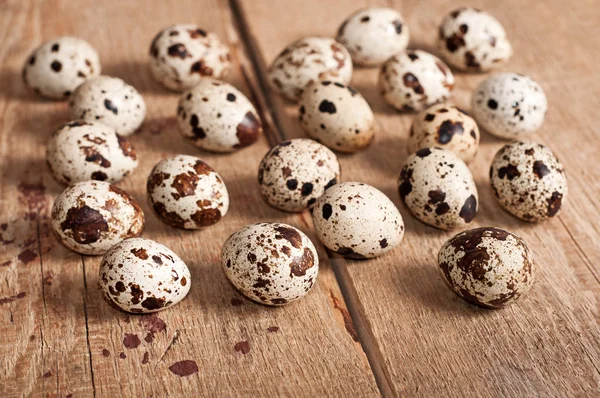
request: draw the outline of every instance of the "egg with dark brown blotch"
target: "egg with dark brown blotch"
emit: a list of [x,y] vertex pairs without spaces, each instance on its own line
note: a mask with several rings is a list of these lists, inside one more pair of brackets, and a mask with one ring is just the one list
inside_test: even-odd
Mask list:
[[533,257],[527,245],[521,238],[510,232],[495,227],[484,227],[464,231],[454,236],[443,245],[438,254],[438,264],[445,280],[455,293],[472,304],[490,308],[501,308],[514,302],[529,290],[534,283],[536,267]]
[[147,180],[147,191],[148,199],[157,216],[164,222],[174,227],[186,229],[198,229],[208,227],[217,223],[226,215],[229,207],[229,197],[227,189],[222,179],[216,171],[204,161],[196,157],[185,155],[178,155],[163,160],[154,166]]
[[436,228],[447,230],[466,225],[472,222],[478,212],[478,192],[472,175],[466,164],[453,152],[437,148],[423,148],[408,157],[405,161],[399,177],[399,190],[400,196],[406,206],[417,219]]
[[490,168],[490,182],[496,198],[501,206],[511,214],[523,220],[531,222],[539,222],[556,216],[566,201],[568,192],[567,180],[563,165],[549,148],[541,144],[530,141],[518,141],[506,145],[497,152]]
[[51,213],[53,230],[60,241],[68,248],[78,253],[89,255],[100,255],[105,253],[109,248],[125,239],[137,236],[141,233],[144,225],[144,213],[135,199],[121,189],[106,182],[98,181],[85,181],[73,185],[67,188],[55,199]]
[[138,238],[131,238],[124,241],[110,248],[104,256],[99,268],[99,283],[106,299],[111,303],[125,311],[133,313],[150,313],[159,311],[172,306],[181,301],[189,292],[191,285],[191,276],[188,268],[180,257],[164,245],[148,239]]
[[266,305],[283,305],[305,296],[316,282],[319,266],[319,259],[315,247],[308,237],[301,231],[289,225],[278,223],[258,223],[244,227],[230,236],[223,246],[221,256],[222,267],[228,279],[243,294],[253,300]]

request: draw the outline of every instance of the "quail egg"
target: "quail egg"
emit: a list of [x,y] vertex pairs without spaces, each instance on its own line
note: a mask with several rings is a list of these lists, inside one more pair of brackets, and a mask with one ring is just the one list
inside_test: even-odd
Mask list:
[[441,103],[432,106],[426,109],[415,116],[407,143],[407,148],[409,153],[413,153],[420,149],[430,147],[439,147],[453,152],[457,155],[466,163],[471,162],[474,158],[478,149],[480,137],[479,129],[473,118],[469,116],[466,112],[456,106],[445,103]]
[[178,155],[161,161],[153,167],[147,181],[147,192],[149,201],[159,218],[166,223],[175,227],[187,229],[197,229],[210,226],[216,223],[227,213],[229,205],[229,198],[227,189],[222,179],[213,168],[199,158],[185,155]]
[[87,80],[75,90],[69,101],[70,110],[72,118],[89,121],[98,121],[114,128],[119,135],[128,136],[134,133],[144,121],[146,113],[146,106],[143,98],[135,88],[118,78],[103,76],[98,76]]
[[89,255],[100,255],[105,253],[110,247],[127,238],[138,236],[142,231],[144,223],[144,215],[136,200],[124,191],[117,187],[101,181],[85,181],[73,185],[67,188],[56,198],[51,212],[52,222],[52,227],[59,240],[68,248],[79,253]]
[[400,173],[399,184],[399,193],[406,206],[416,218],[425,223],[440,229],[448,230],[471,223],[478,210],[478,194],[472,174],[464,162],[452,152],[438,148],[423,148],[408,157],[405,161]]
[[371,258],[379,256],[391,250],[401,243],[404,233],[404,225],[403,220],[397,208],[387,196],[375,188],[366,184],[355,182],[345,182],[333,186],[329,189],[318,199],[312,212],[313,220],[318,237],[327,248],[343,256],[356,259]]
[[22,77],[25,84],[41,96],[51,99],[59,100],[66,99],[72,94],[74,90],[88,78],[99,75],[101,70],[99,58],[97,52],[90,44],[83,40],[75,37],[64,36],[44,43],[34,50],[27,60],[23,68]]
[[451,65],[461,70],[480,72],[488,71],[502,66],[507,63],[512,55],[512,47],[507,37],[505,30],[498,20],[486,12],[473,8],[461,8],[453,11],[444,18],[439,29],[439,36],[438,47],[444,59]]
[[380,77],[380,83],[384,99],[396,109],[404,111],[420,111],[435,103],[446,101],[449,97],[455,82],[453,74],[443,62],[433,55],[420,50],[409,50],[391,58],[383,65]]
[[154,78],[168,88],[177,91],[183,91],[193,87],[202,81],[204,77],[224,78],[229,72],[231,68],[231,55],[229,49],[219,38],[215,33],[209,32],[194,24],[175,24],[158,33],[153,40],[150,47],[150,67]]
[[536,268],[532,254],[523,240],[514,234],[498,228],[490,227],[484,227],[464,231],[454,236],[443,245],[438,254],[438,264],[445,280],[455,293],[470,303],[489,308],[499,308],[510,304],[518,299],[530,289],[534,282]]
[[63,125],[52,134],[47,145],[47,163],[55,179],[61,183],[68,184],[90,180],[113,182],[119,181],[135,170],[138,165],[136,151],[127,138],[118,135],[113,128],[100,123],[77,120]]
[[347,48],[355,64],[366,66],[374,66],[381,65],[391,57],[406,50],[409,40],[409,30],[400,13],[393,9],[385,7],[371,7],[357,10],[347,18],[338,29],[337,40]]
[[215,152],[232,152],[238,149],[246,147],[256,142],[262,131],[262,123],[255,108],[245,95],[230,84],[205,77],[198,85],[181,96],[177,110],[179,128],[183,135],[194,143],[194,145],[205,150]]
[[529,141],[525,142],[509,143],[499,150],[493,159],[490,171],[490,182],[495,195],[499,203],[506,211],[523,220],[533,222],[541,221],[556,216],[565,202],[568,194],[566,175],[563,166],[550,149],[544,145]]
[[258,180],[262,196],[268,204],[278,209],[290,212],[300,212],[314,205],[316,201],[328,188],[337,183],[340,177],[340,165],[336,156],[333,152],[324,146],[312,140],[306,139],[295,139],[283,142],[271,149],[261,161],[258,173]]
[[140,238],[131,238],[123,241],[110,248],[103,257],[99,270],[99,283],[106,299],[125,311],[133,313],[150,313],[159,311],[174,305],[182,300],[189,292],[191,285],[191,276],[188,268],[179,256],[165,246],[152,240]]
[[503,73],[491,77],[482,82],[475,91],[472,98],[472,112],[475,119],[482,128],[494,136],[505,139],[519,139],[532,134],[539,129],[543,122],[547,111],[547,100],[544,92],[540,85],[527,76],[515,73]]
[[368,146],[372,141],[377,127],[373,113],[369,105],[362,95],[352,88],[337,82],[323,81],[312,82],[307,86],[300,100],[299,117],[302,126],[308,135],[317,141],[332,149],[344,152],[355,152]]
[[266,305],[283,305],[305,296],[315,283],[319,267],[319,259],[314,245],[304,233],[292,226],[280,223],[259,223],[246,226],[230,236],[222,247],[221,263],[226,275],[232,284],[243,294],[253,300]]
[[299,100],[306,86],[311,82],[321,80],[336,81],[345,85],[349,84],[352,74],[352,63],[350,55],[344,46],[329,37],[307,37],[290,44],[280,53],[270,66],[267,73],[269,82],[274,90],[288,99],[295,102]]

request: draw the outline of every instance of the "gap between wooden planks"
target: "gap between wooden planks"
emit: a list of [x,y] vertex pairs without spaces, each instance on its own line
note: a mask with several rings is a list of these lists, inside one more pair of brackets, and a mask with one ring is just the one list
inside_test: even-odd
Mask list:
[[[481,210],[474,226],[493,225],[503,227],[522,235],[532,248],[540,265],[539,280],[533,292],[519,304],[502,311],[488,311],[465,304],[448,290],[437,273],[434,260],[441,244],[455,232],[436,231],[415,221],[398,202],[395,182],[405,152],[404,141],[413,116],[394,113],[381,99],[378,92],[376,70],[355,70],[352,83],[371,103],[383,128],[372,147],[352,156],[341,155],[343,180],[360,180],[380,188],[398,204],[405,217],[407,232],[404,243],[390,255],[367,262],[343,262],[336,273],[348,303],[357,325],[366,324],[373,331],[360,336],[376,343],[373,348],[365,347],[372,364],[382,357],[381,372],[373,367],[380,388],[390,387],[393,394],[427,396],[475,396],[592,395],[600,393],[600,335],[598,310],[600,255],[597,242],[600,235],[597,225],[588,221],[600,219],[600,212],[594,197],[600,193],[600,170],[589,163],[599,149],[598,134],[592,128],[598,124],[597,113],[580,99],[598,96],[600,82],[592,77],[599,58],[589,38],[598,36],[597,20],[600,13],[591,1],[568,4],[558,1],[539,3],[474,1],[469,4],[491,12],[504,24],[515,47],[515,55],[505,70],[513,70],[532,75],[546,90],[551,104],[546,123],[534,138],[551,146],[567,167],[571,194],[559,219],[537,226],[518,221],[499,209],[489,188],[487,173],[491,157],[504,143],[485,134],[477,161],[471,167],[479,187]],[[412,31],[411,47],[435,52],[434,44],[439,22],[446,13],[466,3],[450,1],[370,1],[240,2],[251,40],[256,46],[257,68],[264,73],[264,65],[291,41],[307,35],[333,35],[342,19],[352,10],[368,5],[390,5],[403,13]],[[297,107],[266,90],[279,127],[288,139],[304,136],[297,122]],[[469,108],[470,93],[485,76],[458,74],[453,100],[463,108]]]
[[[265,139],[244,151],[231,155],[215,155],[198,151],[183,140],[177,130],[174,116],[178,95],[166,91],[153,81],[147,70],[147,48],[156,31],[171,23],[193,20],[217,33],[231,44],[237,68],[228,79],[260,103],[261,90],[248,91],[256,85],[225,1],[189,1],[173,6],[165,2],[80,2],[74,3],[8,2],[0,4],[0,36],[3,40],[0,79],[5,83],[0,100],[2,123],[0,158],[2,173],[0,213],[6,220],[0,263],[9,262],[0,270],[1,332],[5,337],[0,343],[3,355],[0,364],[0,396],[73,396],[316,395],[376,396],[379,392],[360,344],[355,342],[352,325],[337,283],[321,247],[320,256],[324,259],[317,284],[307,298],[283,308],[269,308],[246,301],[229,285],[219,266],[220,245],[235,229],[260,220],[280,220],[302,228],[316,241],[300,216],[280,213],[263,203],[256,182],[258,163],[269,147]],[[58,244],[51,233],[47,218],[53,197],[64,188],[52,180],[44,165],[44,145],[51,130],[67,119],[66,104],[42,101],[26,93],[18,78],[23,60],[40,41],[68,33],[87,39],[100,53],[105,74],[121,77],[141,90],[148,105],[148,121],[133,139],[140,157],[139,169],[119,185],[138,199],[148,217],[144,236],[162,242],[181,255],[192,271],[192,290],[184,302],[153,317],[128,316],[107,306],[97,288],[98,257],[81,257]],[[153,164],[163,157],[179,153],[201,156],[220,172],[229,189],[232,205],[225,221],[206,231],[195,232],[179,231],[161,224],[154,216],[145,202],[145,179]],[[169,369],[184,360],[195,360],[200,372],[181,377],[182,365]],[[265,135],[276,143],[270,128]],[[262,111],[268,126],[270,113]]]

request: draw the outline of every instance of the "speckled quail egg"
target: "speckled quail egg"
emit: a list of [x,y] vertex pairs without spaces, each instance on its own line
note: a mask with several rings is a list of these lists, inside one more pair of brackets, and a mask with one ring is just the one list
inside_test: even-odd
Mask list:
[[168,88],[177,91],[183,91],[195,86],[205,77],[224,78],[229,72],[231,68],[231,57],[229,49],[216,34],[207,31],[194,24],[175,24],[158,33],[153,40],[150,47],[150,67],[154,78]]
[[278,209],[290,212],[300,212],[314,205],[317,199],[330,187],[337,183],[340,177],[340,165],[336,156],[333,152],[324,146],[312,140],[306,139],[296,139],[285,141],[274,147],[266,154],[259,165],[258,180],[262,196],[268,204]]
[[75,119],[90,121],[98,121],[114,128],[119,135],[127,136],[133,134],[144,121],[146,113],[146,106],[143,98],[135,88],[118,78],[103,76],[98,76],[87,80],[75,90],[69,101],[71,116]]
[[127,238],[134,237],[141,233],[144,225],[144,214],[137,201],[124,191],[117,187],[101,181],[85,181],[73,185],[65,189],[55,200],[51,213],[53,229],[60,241],[68,248],[81,254],[94,255],[104,254],[110,247]]
[[159,218],[171,226],[187,229],[197,229],[210,226],[216,223],[227,213],[229,205],[229,196],[224,182],[214,169],[202,160],[196,157],[184,155],[178,155],[161,161],[153,167],[147,181],[147,192],[149,201]]
[[368,146],[372,141],[377,127],[373,113],[369,105],[362,95],[352,88],[337,82],[323,81],[312,82],[307,86],[300,100],[299,117],[302,126],[310,137],[332,149],[344,152],[355,152]]
[[370,66],[381,65],[391,57],[405,50],[409,41],[409,30],[402,17],[398,11],[385,7],[370,7],[356,11],[347,18],[338,29],[337,41],[346,47],[350,54],[354,63],[359,65]]
[[461,70],[469,71],[482,72],[497,68],[506,64],[512,55],[512,47],[507,38],[505,30],[498,20],[490,14],[474,8],[460,8],[447,15],[443,20],[439,29],[439,36],[438,47],[444,59],[451,65]]
[[488,78],[479,85],[472,96],[472,113],[478,124],[489,133],[500,138],[509,139],[518,139],[533,134],[543,123],[547,109],[547,100],[544,92],[540,85],[527,76],[515,73],[503,73]]
[[322,80],[336,81],[346,85],[350,82],[353,68],[350,55],[344,46],[329,37],[307,37],[292,43],[279,54],[268,69],[268,80],[273,89],[291,101],[297,102],[300,98],[305,87],[311,82]]
[[379,256],[391,250],[401,243],[404,233],[404,225],[403,220],[397,208],[387,196],[377,189],[369,185],[357,182],[345,182],[333,186],[329,189],[318,199],[312,212],[314,225],[318,237],[327,248],[343,256],[356,259],[371,258]]
[[113,182],[119,181],[136,169],[138,162],[135,150],[128,139],[117,134],[113,128],[97,122],[73,121],[62,126],[53,133],[47,144],[47,163],[55,179],[60,182],[67,184],[90,180]]
[[521,238],[507,231],[492,227],[484,227],[464,231],[454,236],[443,245],[438,254],[438,264],[446,281],[455,293],[470,303],[489,308],[499,308],[513,303],[529,290],[534,283],[536,266],[530,250]]
[[319,267],[318,255],[312,242],[303,232],[289,225],[278,223],[257,223],[245,227],[232,234],[223,245],[221,256],[221,264],[228,279],[240,292],[253,300],[266,305],[283,305],[305,296],[315,283]]
[[550,149],[544,145],[528,141],[526,142],[514,142],[506,145],[497,152],[492,162],[490,170],[490,180],[492,188],[499,203],[506,211],[523,220],[533,222],[541,221],[553,217],[559,213],[561,206],[566,200],[568,192],[566,176],[563,166]]
[[440,229],[449,230],[470,223],[474,218],[478,210],[478,192],[472,174],[464,162],[452,152],[438,148],[423,148],[408,157],[405,161],[400,173],[399,184],[399,193],[406,206],[416,218],[425,223]]
[[179,256],[165,246],[152,240],[140,238],[132,238],[123,241],[110,248],[103,257],[99,270],[99,283],[106,299],[125,311],[133,313],[150,313],[159,311],[177,304],[188,294],[191,286],[191,276],[188,268]]
[[183,135],[192,141],[194,145],[207,151],[220,152],[232,152],[238,149],[246,147],[256,142],[262,131],[262,123],[255,108],[245,95],[230,84],[205,77],[198,85],[181,96],[177,110],[179,128]]
[[465,111],[453,105],[446,103],[441,103],[432,106],[426,109],[415,116],[407,143],[407,148],[409,153],[413,153],[420,149],[430,147],[439,147],[453,152],[457,155],[466,163],[471,162],[474,158],[478,149],[480,137],[479,129],[473,118],[468,115]]
[[435,56],[420,50],[410,50],[390,58],[383,66],[380,77],[380,84],[384,99],[396,109],[406,111],[420,111],[433,104],[447,100],[454,86],[454,76],[447,66]]
[[25,63],[22,73],[23,82],[40,95],[47,98],[60,100],[68,98],[77,87],[90,77],[99,75],[101,70],[99,58],[95,49],[87,42],[79,38],[64,36],[44,43],[34,50]]

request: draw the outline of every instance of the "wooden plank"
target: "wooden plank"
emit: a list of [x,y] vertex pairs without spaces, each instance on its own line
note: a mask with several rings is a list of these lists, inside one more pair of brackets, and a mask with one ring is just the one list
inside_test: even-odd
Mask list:
[[[253,146],[233,155],[217,155],[201,152],[185,142],[178,133],[174,117],[178,96],[163,89],[153,81],[147,68],[147,48],[156,31],[172,23],[194,21],[217,33],[233,47],[236,69],[227,80],[262,104],[226,1],[181,1],[174,4],[158,1],[48,2],[16,1],[0,2],[0,80],[3,88],[0,92],[0,221],[7,224],[0,250],[0,330],[3,334],[0,367],[0,396],[147,396],[322,395],[373,396],[379,393],[361,345],[356,342],[341,292],[322,249],[323,262],[317,285],[305,299],[283,308],[270,308],[251,303],[233,289],[219,267],[220,244],[236,229],[256,221],[280,220],[297,226],[316,239],[300,216],[283,214],[263,204],[256,182],[257,165],[269,146],[266,136]],[[153,316],[131,316],[115,311],[104,302],[97,287],[99,258],[78,256],[62,247],[50,233],[47,216],[54,196],[63,189],[50,176],[44,164],[44,144],[53,128],[68,118],[66,104],[43,101],[26,92],[20,81],[20,66],[28,54],[42,40],[69,33],[87,39],[99,51],[105,74],[121,77],[139,89],[148,104],[148,120],[133,139],[141,160],[138,170],[119,185],[139,200],[148,218],[144,236],[162,242],[179,254],[190,267],[193,281],[189,296],[179,305]],[[205,231],[189,232],[172,229],[157,221],[145,201],[145,178],[158,159],[179,153],[201,156],[222,174],[231,196],[230,213],[217,225]],[[182,378],[169,368],[180,361],[196,361],[199,372]],[[248,342],[249,352],[241,352],[242,342]]]
[[[600,192],[600,170],[591,161],[598,150],[597,111],[580,99],[597,97],[600,85],[593,71],[599,60],[591,42],[600,33],[596,23],[599,13],[592,0],[568,4],[558,1],[526,3],[516,2],[473,1],[470,5],[489,11],[504,24],[515,48],[515,56],[504,69],[529,74],[545,87],[550,103],[546,124],[534,138],[550,146],[564,163],[568,171],[570,194],[569,201],[559,219],[540,225],[526,224],[504,213],[495,202],[488,181],[487,173],[492,156],[503,145],[502,141],[484,135],[479,155],[471,167],[480,192],[481,209],[474,226],[495,225],[518,233],[530,244],[540,266],[538,283],[528,297],[515,306],[499,311],[479,309],[462,301],[446,287],[436,268],[437,250],[453,233],[434,230],[414,220],[399,202],[395,180],[406,153],[405,143],[412,116],[393,112],[379,96],[376,69],[356,69],[352,83],[371,103],[383,131],[368,150],[354,155],[340,155],[345,180],[358,180],[374,185],[390,196],[401,209],[407,228],[405,240],[399,248],[384,257],[366,262],[339,261],[338,276],[356,324],[367,325],[363,343],[372,362],[382,357],[383,369],[374,368],[380,387],[389,385],[392,394],[414,396],[589,396],[598,394],[600,385],[600,320],[597,308],[600,289],[598,252],[599,229],[589,221],[600,219],[598,206],[594,199]],[[391,5],[402,12],[412,32],[411,47],[435,52],[434,44],[438,25],[444,14],[463,4],[455,1],[348,1],[326,2],[317,1],[287,2],[254,1],[240,3],[264,64],[270,62],[287,43],[307,35],[333,35],[342,19],[355,9],[368,5]],[[298,123],[296,106],[282,100],[271,92],[267,92],[286,138],[305,136]],[[459,106],[469,109],[470,92],[487,76],[459,73],[453,99]]]

